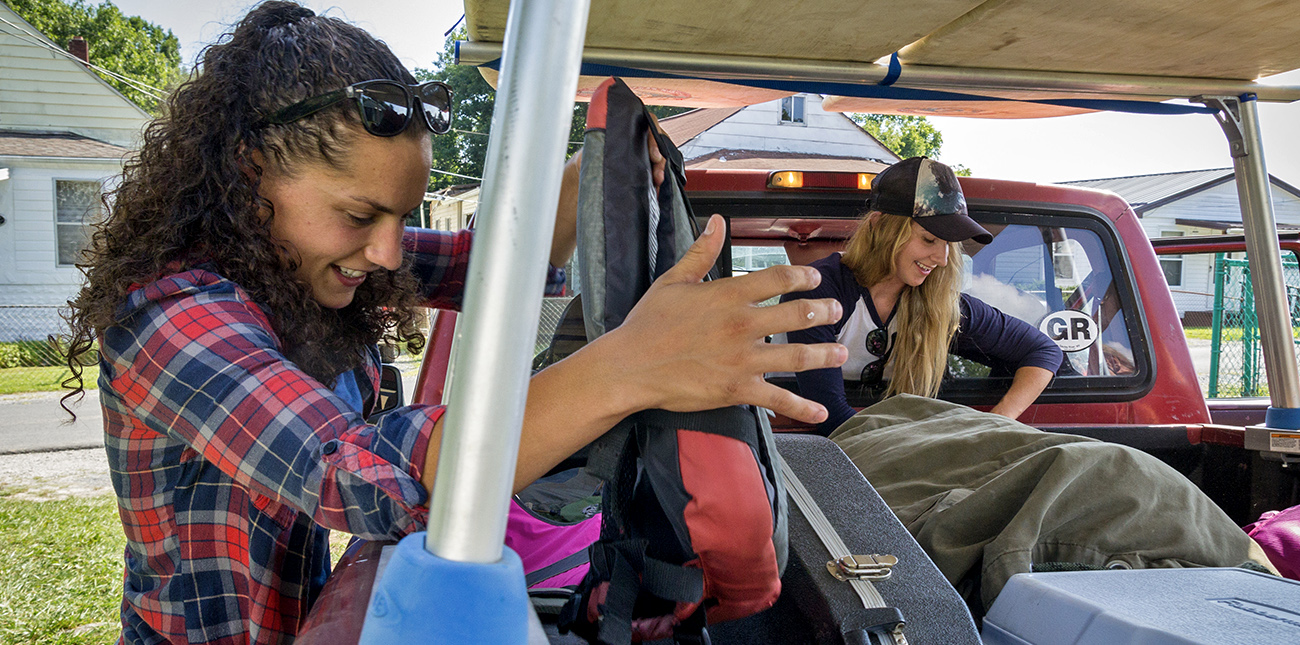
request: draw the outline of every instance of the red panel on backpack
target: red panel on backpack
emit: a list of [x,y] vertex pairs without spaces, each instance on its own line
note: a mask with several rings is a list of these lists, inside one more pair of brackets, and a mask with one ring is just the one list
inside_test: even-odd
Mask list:
[[607,96],[609,88],[613,86],[616,80],[613,76],[600,83],[589,104],[586,125],[586,130],[601,130],[606,129],[607,113]]
[[692,497],[684,513],[692,545],[704,570],[705,599],[714,599],[719,603],[706,611],[710,624],[748,616],[771,607],[777,600],[781,587],[776,556],[772,541],[773,523],[772,509],[764,493],[765,485],[751,447],[746,443],[729,437],[697,431],[678,429],[677,434],[680,473],[685,489]]

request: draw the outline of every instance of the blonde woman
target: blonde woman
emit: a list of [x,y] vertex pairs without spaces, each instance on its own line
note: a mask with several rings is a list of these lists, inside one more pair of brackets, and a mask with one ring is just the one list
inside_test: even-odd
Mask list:
[[855,413],[846,400],[845,386],[883,386],[883,396],[902,393],[933,397],[938,392],[950,352],[1015,376],[1011,387],[991,412],[1015,419],[1041,394],[1062,362],[1062,352],[1036,328],[960,291],[962,256],[959,243],[970,238],[987,245],[993,237],[967,214],[965,201],[954,173],[945,165],[919,156],[896,163],[874,178],[869,211],[841,254],[837,253],[811,264],[822,274],[821,285],[810,291],[786,295],[783,301],[801,298],[835,298],[845,311],[839,322],[787,334],[787,343],[839,342],[848,348],[849,358],[841,368],[809,370],[796,375],[802,395],[826,406],[830,415],[817,429],[827,435]]

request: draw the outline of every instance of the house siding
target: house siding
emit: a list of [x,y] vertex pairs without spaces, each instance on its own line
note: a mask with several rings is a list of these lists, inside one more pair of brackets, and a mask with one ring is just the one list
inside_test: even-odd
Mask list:
[[[1180,231],[1186,236],[1216,234],[1223,231],[1176,224],[1176,220],[1183,219],[1242,222],[1235,181],[1228,181],[1143,213],[1141,219],[1141,225],[1149,238],[1159,238],[1166,231]],[[1183,258],[1182,285],[1170,287],[1177,310],[1184,316],[1189,312],[1212,312],[1214,288],[1213,255],[1197,254]],[[1276,223],[1300,226],[1300,198],[1274,184],[1271,189]]]
[[6,33],[19,28],[32,34],[21,38],[0,32],[0,130],[5,130],[5,153],[0,158],[0,167],[8,171],[8,178],[0,181],[0,213],[5,221],[0,227],[0,339],[41,338],[62,328],[56,309],[77,293],[83,277],[74,266],[59,266],[55,211],[57,180],[109,182],[122,171],[122,149],[134,149],[150,116],[77,61],[30,40],[34,39],[53,45],[5,5],[0,3],[0,17],[11,24]]
[[[7,34],[0,34],[0,128],[57,131],[68,131],[124,147],[134,147],[138,142],[140,132],[149,115],[84,68],[79,62]],[[0,3],[0,15],[11,22],[25,25],[12,10]]]
[[810,94],[805,96],[805,124],[780,123],[780,100],[763,103],[747,107],[688,141],[680,149],[685,159],[690,160],[722,150],[757,150],[825,156],[855,157],[875,160],[888,164],[899,159],[841,113],[831,113],[821,110],[821,96]]
[[120,169],[120,165],[110,161],[56,161],[28,159],[18,163],[0,161],[10,169],[10,179],[0,183],[0,212],[8,222],[0,228],[0,305],[25,304],[61,304],[75,294],[81,282],[80,272],[74,267],[57,265],[57,239],[54,213],[56,181],[63,180],[109,182]]

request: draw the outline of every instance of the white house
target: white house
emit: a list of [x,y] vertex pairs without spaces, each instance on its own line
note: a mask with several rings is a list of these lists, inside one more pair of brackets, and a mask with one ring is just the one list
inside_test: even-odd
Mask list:
[[[87,235],[87,224],[100,215],[100,196],[104,183],[121,171],[123,157],[134,148],[149,114],[131,102],[26,22],[0,2],[0,305],[61,305],[76,292],[81,278],[74,266]],[[22,323],[43,327],[33,316],[55,322],[53,310],[25,313]],[[4,337],[19,334],[17,318],[0,319]]]
[[[1108,190],[1121,196],[1132,206],[1149,238],[1242,233],[1242,224],[1234,171],[1230,168],[1064,182],[1069,185]],[[1160,261],[1180,314],[1186,322],[1201,325],[1208,324],[1214,293],[1213,255],[1202,254],[1186,256],[1163,256]],[[1277,226],[1280,231],[1300,231],[1300,190],[1270,175],[1271,191]]]
[[661,125],[683,154],[687,167],[748,168],[798,170],[834,170],[876,172],[901,159],[843,113],[821,110],[822,97],[817,94],[798,94],[793,96],[740,108],[711,108],[694,110],[661,120]]

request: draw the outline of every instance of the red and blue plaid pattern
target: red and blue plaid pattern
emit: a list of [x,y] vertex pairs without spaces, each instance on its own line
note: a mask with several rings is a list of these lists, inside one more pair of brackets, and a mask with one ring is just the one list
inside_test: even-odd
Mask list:
[[[122,641],[126,643],[290,643],[329,574],[328,528],[370,539],[396,540],[425,526],[427,494],[420,481],[430,431],[444,410],[439,406],[412,405],[367,422],[361,413],[285,358],[265,314],[239,286],[211,272],[198,269],[170,275],[132,292],[101,340],[100,400],[104,411],[106,449],[126,538]],[[432,307],[459,308],[472,234],[409,230],[405,240]],[[378,390],[378,350],[355,373],[362,392]],[[548,277],[548,291],[564,274],[553,270]]]

